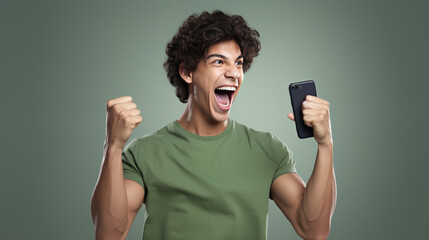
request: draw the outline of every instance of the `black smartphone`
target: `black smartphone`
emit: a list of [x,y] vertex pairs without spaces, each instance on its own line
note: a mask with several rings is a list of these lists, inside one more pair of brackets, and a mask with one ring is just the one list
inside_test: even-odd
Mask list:
[[315,84],[313,80],[307,80],[305,81],[297,82],[289,84],[289,92],[291,100],[292,107],[295,120],[295,124],[298,136],[301,139],[307,138],[313,136],[313,128],[305,125],[303,118],[302,108],[302,104],[305,99],[307,95],[317,96],[316,91]]

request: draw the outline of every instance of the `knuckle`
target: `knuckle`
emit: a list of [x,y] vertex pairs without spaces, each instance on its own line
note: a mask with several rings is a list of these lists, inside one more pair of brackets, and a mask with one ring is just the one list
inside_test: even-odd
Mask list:
[[112,108],[114,105],[115,107],[113,99],[111,99],[107,101],[106,106],[108,109]]
[[303,109],[308,108],[308,102],[307,101],[303,101],[302,104],[302,108],[305,108]]
[[112,106],[111,108],[114,112],[119,113],[120,109],[121,108],[117,105]]
[[311,110],[307,109],[304,109],[303,111],[303,115],[309,115]]
[[328,108],[324,110],[325,115],[329,115],[329,108]]
[[126,124],[127,126],[131,126],[131,127],[135,125],[135,124],[134,120],[133,122],[131,118],[127,118],[126,120]]
[[119,116],[124,119],[125,119],[127,118],[127,114],[125,110],[119,112]]

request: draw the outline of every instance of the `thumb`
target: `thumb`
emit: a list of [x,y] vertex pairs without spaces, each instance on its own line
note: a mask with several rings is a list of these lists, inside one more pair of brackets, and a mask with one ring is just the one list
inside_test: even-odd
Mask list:
[[288,113],[288,115],[287,115],[290,120],[294,121],[295,119],[294,118],[294,114],[292,113]]

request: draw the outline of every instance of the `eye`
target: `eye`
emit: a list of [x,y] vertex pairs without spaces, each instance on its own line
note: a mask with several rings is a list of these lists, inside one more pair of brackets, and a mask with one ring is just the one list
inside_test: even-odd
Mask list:
[[237,61],[236,64],[238,66],[242,66],[243,65],[243,61],[241,60],[239,61]]
[[219,64],[223,64],[223,61],[221,60],[216,60],[212,63]]

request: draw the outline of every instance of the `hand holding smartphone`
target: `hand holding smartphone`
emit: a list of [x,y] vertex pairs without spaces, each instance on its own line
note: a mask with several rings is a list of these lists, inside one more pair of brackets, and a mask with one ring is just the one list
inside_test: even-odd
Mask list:
[[306,81],[297,82],[289,84],[289,91],[295,122],[297,133],[299,138],[302,139],[310,137],[313,137],[313,128],[305,125],[303,118],[302,108],[302,104],[305,99],[307,95],[317,96],[316,91],[315,84],[313,80],[308,80]]

